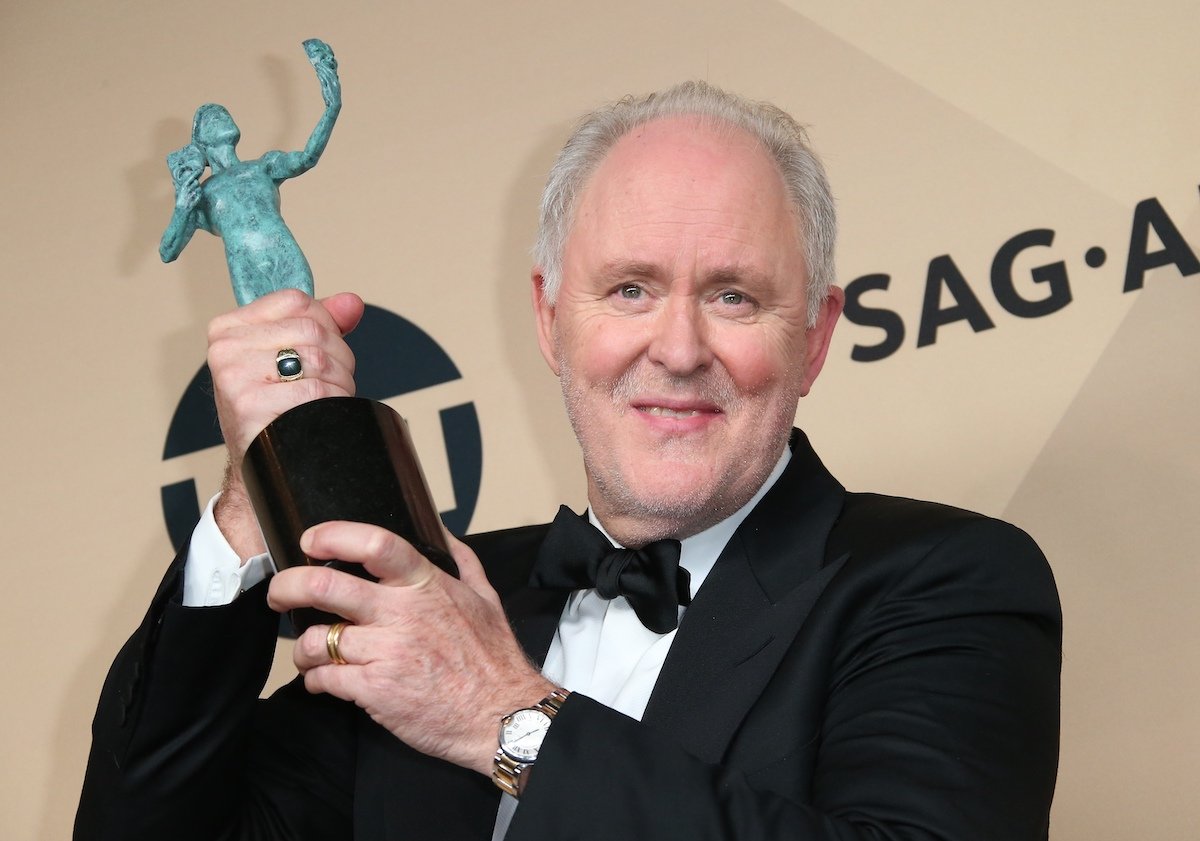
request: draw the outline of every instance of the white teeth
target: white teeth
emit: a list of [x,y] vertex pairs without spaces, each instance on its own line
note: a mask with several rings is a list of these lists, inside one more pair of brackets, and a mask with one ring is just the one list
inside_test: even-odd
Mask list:
[[701,413],[697,410],[687,410],[683,411],[660,407],[647,407],[641,410],[653,416],[673,418],[686,418],[695,416]]

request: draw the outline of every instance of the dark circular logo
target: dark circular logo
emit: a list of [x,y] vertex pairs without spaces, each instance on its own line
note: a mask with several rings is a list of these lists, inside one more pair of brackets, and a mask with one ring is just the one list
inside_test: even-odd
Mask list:
[[[461,379],[461,374],[444,350],[426,333],[407,320],[387,310],[368,304],[358,328],[346,338],[357,359],[356,373],[357,395],[383,401]],[[450,532],[460,536],[468,530],[478,499],[482,468],[482,441],[478,417],[473,401],[438,409],[438,417],[455,505],[440,514]],[[183,393],[172,418],[163,449],[163,462],[224,445],[217,418],[210,373],[206,364],[199,369]],[[201,512],[195,476],[163,485],[161,489],[162,510],[167,531],[176,552],[186,543]],[[431,454],[421,453],[428,474]]]

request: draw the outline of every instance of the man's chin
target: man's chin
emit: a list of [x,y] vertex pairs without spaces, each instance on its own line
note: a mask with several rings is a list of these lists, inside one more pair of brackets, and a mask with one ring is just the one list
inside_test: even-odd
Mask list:
[[[672,535],[682,528],[690,528],[713,517],[714,513],[720,514],[724,506],[719,496],[714,495],[710,476],[706,475],[702,481],[671,481],[674,477],[664,472],[649,481],[635,481],[599,482],[595,484],[604,501],[606,508],[624,518],[643,522],[657,531],[666,528]],[[719,521],[725,515],[720,515],[713,522]]]

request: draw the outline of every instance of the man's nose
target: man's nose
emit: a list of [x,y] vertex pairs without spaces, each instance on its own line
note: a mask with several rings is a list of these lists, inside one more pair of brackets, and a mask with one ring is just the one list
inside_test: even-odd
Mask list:
[[687,376],[710,366],[713,356],[709,341],[707,324],[699,303],[690,296],[669,296],[656,316],[651,339],[647,352],[650,361],[663,366],[673,376]]

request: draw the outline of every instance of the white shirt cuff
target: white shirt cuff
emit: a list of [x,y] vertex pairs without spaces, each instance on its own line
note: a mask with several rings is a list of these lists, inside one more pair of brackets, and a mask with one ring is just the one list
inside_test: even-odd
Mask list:
[[276,571],[268,553],[252,557],[242,564],[238,555],[229,545],[216,523],[213,509],[219,494],[211,498],[192,534],[184,574],[183,606],[191,607],[228,605],[242,592],[252,587]]

